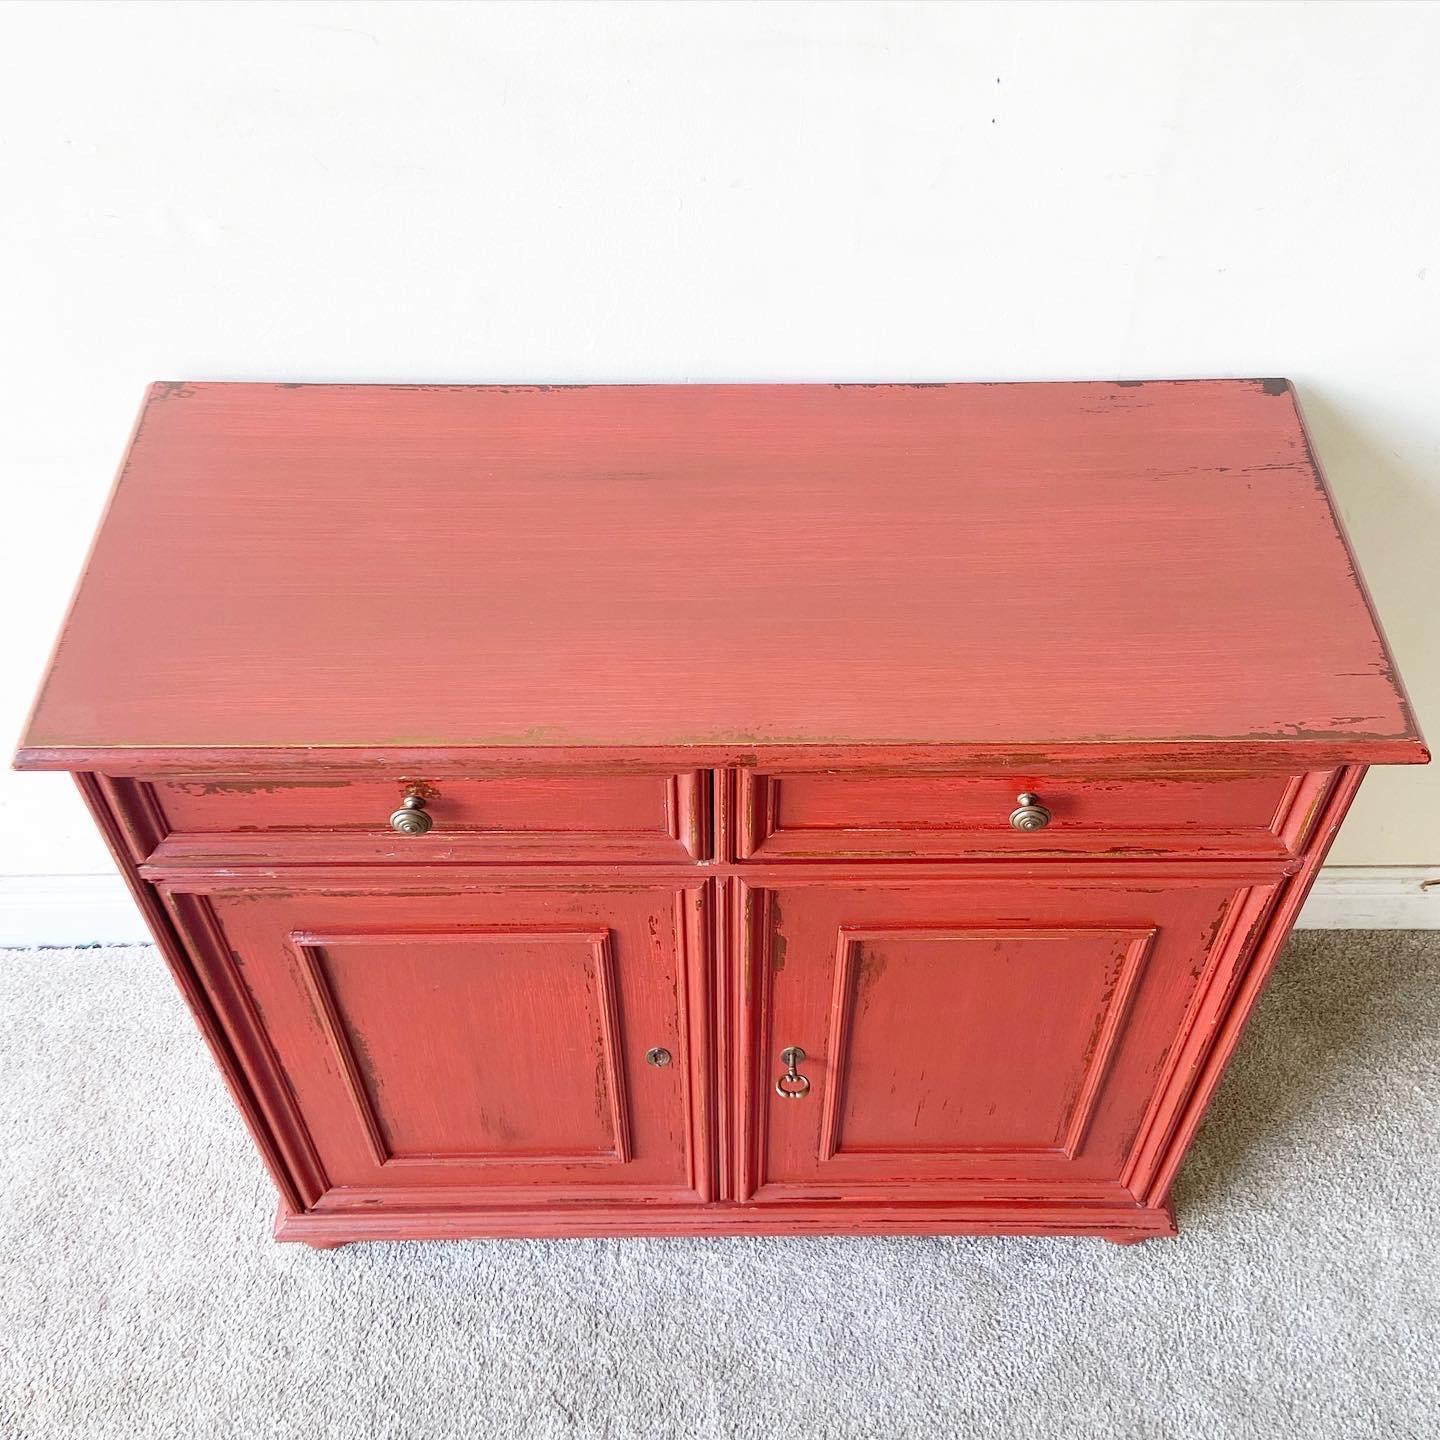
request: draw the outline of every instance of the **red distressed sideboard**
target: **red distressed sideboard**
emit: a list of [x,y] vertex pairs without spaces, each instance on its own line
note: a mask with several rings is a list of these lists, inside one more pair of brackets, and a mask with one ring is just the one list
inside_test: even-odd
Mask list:
[[1184,1152],[1366,766],[1428,758],[1285,381],[1123,384],[535,387],[158,384],[150,391],[16,763],[74,772],[280,1190],[277,1235],[318,1245],[389,1237],[780,1232],[1085,1233],[1126,1241],[1174,1232],[1167,1198]]

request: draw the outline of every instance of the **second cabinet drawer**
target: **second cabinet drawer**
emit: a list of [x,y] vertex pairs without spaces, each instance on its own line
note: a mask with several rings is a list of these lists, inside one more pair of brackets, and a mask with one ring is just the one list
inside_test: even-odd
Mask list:
[[[173,860],[207,857],[241,860],[403,859],[408,860],[685,860],[705,857],[709,840],[706,793],[699,771],[612,774],[540,773],[430,778],[421,776],[312,778],[249,776],[178,778],[142,782],[159,856]],[[390,822],[413,788],[429,825],[423,833],[399,833]]]
[[[909,859],[988,855],[1145,854],[1279,856],[1298,854],[1333,772],[1282,773],[1178,772],[1161,776],[1088,778],[1023,775],[1001,777],[929,772],[798,772],[741,774],[739,858],[798,858]],[[1030,799],[1030,814],[1013,819],[1023,796]]]

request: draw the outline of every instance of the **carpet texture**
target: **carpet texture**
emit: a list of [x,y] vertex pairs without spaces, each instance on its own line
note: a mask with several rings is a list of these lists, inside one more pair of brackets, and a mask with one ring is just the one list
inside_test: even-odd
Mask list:
[[273,1193],[158,957],[147,948],[0,952],[0,1433],[7,1437],[522,1437],[753,1437],[827,1440],[831,1437],[1427,1437],[1440,1435],[1437,1377],[1437,1032],[1440,1019],[1440,933],[1306,932],[1293,939],[1201,1135],[1176,1197],[1182,1238],[1123,1248],[1096,1241],[1007,1239],[798,1239],[374,1244],[321,1253],[269,1241]]

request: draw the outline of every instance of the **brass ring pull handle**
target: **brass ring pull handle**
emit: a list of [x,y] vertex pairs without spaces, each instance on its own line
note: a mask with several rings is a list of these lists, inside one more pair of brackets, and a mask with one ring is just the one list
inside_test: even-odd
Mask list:
[[1027,832],[1043,829],[1051,822],[1052,812],[1040,802],[1034,793],[1024,792],[1017,797],[1017,808],[1010,814],[1009,823],[1016,831]]
[[389,823],[392,830],[401,835],[424,835],[432,829],[435,820],[425,810],[427,791],[424,787],[413,786],[406,790],[401,807],[390,814]]
[[798,1073],[798,1064],[805,1059],[805,1050],[791,1046],[781,1051],[779,1059],[786,1067],[785,1073],[776,1080],[775,1089],[777,1094],[786,1099],[800,1099],[809,1093],[811,1086],[810,1078]]

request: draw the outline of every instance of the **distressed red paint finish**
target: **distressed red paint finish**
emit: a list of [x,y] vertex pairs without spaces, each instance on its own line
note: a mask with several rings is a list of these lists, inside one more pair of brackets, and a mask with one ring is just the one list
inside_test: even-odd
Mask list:
[[1417,758],[1419,743],[1287,390],[1256,382],[1099,385],[484,388],[171,384],[152,389],[24,745],[25,758],[72,763],[90,748],[599,747],[792,744],[1203,745],[1324,747],[1375,760]]
[[[548,387],[158,385],[150,394],[16,763],[74,772],[278,1185],[278,1235],[315,1245],[411,1236],[834,1232],[1092,1234],[1125,1241],[1174,1232],[1167,1195],[1200,1116],[1367,765],[1428,758],[1286,384],[1227,380],[1133,385]],[[397,836],[387,815],[418,785],[435,827]],[[1007,819],[1021,792],[1037,794],[1052,821],[1022,834]]]

